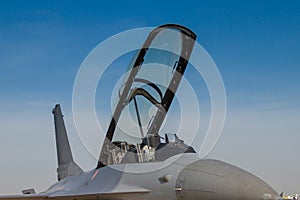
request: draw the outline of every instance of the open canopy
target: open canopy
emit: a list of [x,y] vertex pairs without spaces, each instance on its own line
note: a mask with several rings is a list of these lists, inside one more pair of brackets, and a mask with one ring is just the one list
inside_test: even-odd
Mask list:
[[[161,26],[156,28],[150,33],[143,46],[133,58],[129,66],[123,83],[119,89],[119,98],[103,144],[97,168],[111,164],[160,161],[178,153],[191,152],[195,152],[192,148],[186,145],[174,134],[164,135],[160,135],[159,130],[165,118],[185,70],[196,39],[196,35],[188,29],[182,26],[169,24]],[[160,141],[164,138],[164,144]]]

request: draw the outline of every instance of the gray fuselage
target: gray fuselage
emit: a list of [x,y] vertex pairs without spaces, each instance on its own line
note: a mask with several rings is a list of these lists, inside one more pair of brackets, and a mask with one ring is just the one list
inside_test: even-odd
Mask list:
[[[72,196],[90,194],[94,194],[123,193],[116,199],[168,200],[166,199],[174,200],[179,199],[183,200],[202,199],[211,200],[209,199],[236,200],[240,199],[247,200],[260,200],[279,199],[279,196],[275,190],[259,178],[239,168],[221,161],[206,159],[200,160],[195,153],[186,153],[174,156],[162,162],[122,164],[112,165],[74,176],[65,178],[51,187],[43,193],[51,197],[68,195]],[[124,195],[128,190],[128,194],[133,191],[137,193],[141,192],[141,195]],[[93,196],[94,199],[100,199],[94,196]]]

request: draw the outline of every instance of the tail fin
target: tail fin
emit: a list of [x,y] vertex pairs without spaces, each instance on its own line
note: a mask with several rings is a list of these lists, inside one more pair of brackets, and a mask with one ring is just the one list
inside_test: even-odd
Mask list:
[[82,170],[73,160],[73,158],[65,126],[61,109],[59,104],[56,104],[54,110],[53,108],[52,112],[54,116],[55,131],[56,141],[57,154],[58,162],[58,166],[57,170],[58,180],[64,179],[64,178],[78,174],[82,172]]

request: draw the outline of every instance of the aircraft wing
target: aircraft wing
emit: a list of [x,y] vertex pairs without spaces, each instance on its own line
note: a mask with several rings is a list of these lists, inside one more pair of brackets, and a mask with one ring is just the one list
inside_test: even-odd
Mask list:
[[[117,188],[110,192],[94,193],[88,193],[84,194],[80,193],[74,194],[68,194],[58,195],[54,194],[48,196],[49,199],[58,200],[75,200],[73,199],[80,200],[88,200],[95,199],[99,200],[103,199],[107,200],[124,199],[131,199],[139,197],[142,199],[144,195],[150,194],[151,191],[143,188],[137,187],[123,186],[125,187],[121,188],[118,185]],[[1,197],[0,200],[2,200]]]
[[45,200],[49,199],[58,200],[75,200],[73,199],[80,200],[93,200],[91,199],[100,200],[104,199],[107,200],[124,199],[124,200],[128,199],[128,200],[133,198],[133,196],[138,196],[142,197],[142,194],[146,193],[144,192],[135,192],[131,193],[130,192],[126,193],[114,193],[98,194],[94,194],[76,195],[72,196],[68,195],[54,196],[41,196],[37,195],[33,196],[24,195],[16,196],[6,196],[0,197],[0,200]]
[[0,200],[44,200],[50,197],[47,196],[39,195],[34,194],[36,195],[12,195],[0,196]]
[[49,199],[58,200],[75,200],[73,199],[80,200],[89,200],[93,199],[98,200],[115,200],[117,199],[128,200],[139,197],[141,198],[146,194],[150,192],[124,192],[126,193],[121,192],[119,193],[114,193],[96,194],[90,194],[71,196],[59,196],[49,197]]
[[129,191],[127,188],[123,188],[125,189],[121,191],[115,191],[103,193],[79,194],[81,193],[75,194],[69,194],[71,193],[63,194],[58,194],[54,193],[46,195],[41,194],[23,195],[16,195],[0,196],[0,200],[44,200],[48,199],[57,200],[93,200],[91,199],[100,200],[113,200],[117,199],[128,200],[134,198],[141,197],[150,193],[152,191],[142,188],[137,188],[134,190]]

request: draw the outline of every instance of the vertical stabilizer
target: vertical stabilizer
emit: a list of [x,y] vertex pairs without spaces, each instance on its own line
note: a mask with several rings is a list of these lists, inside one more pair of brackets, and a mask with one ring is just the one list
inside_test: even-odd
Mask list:
[[82,172],[82,170],[73,160],[72,154],[64,122],[63,117],[60,106],[59,104],[56,104],[54,109],[52,111],[54,118],[55,131],[56,141],[57,154],[58,162],[58,166],[57,170],[58,176],[58,180],[64,179],[64,178],[78,174]]

